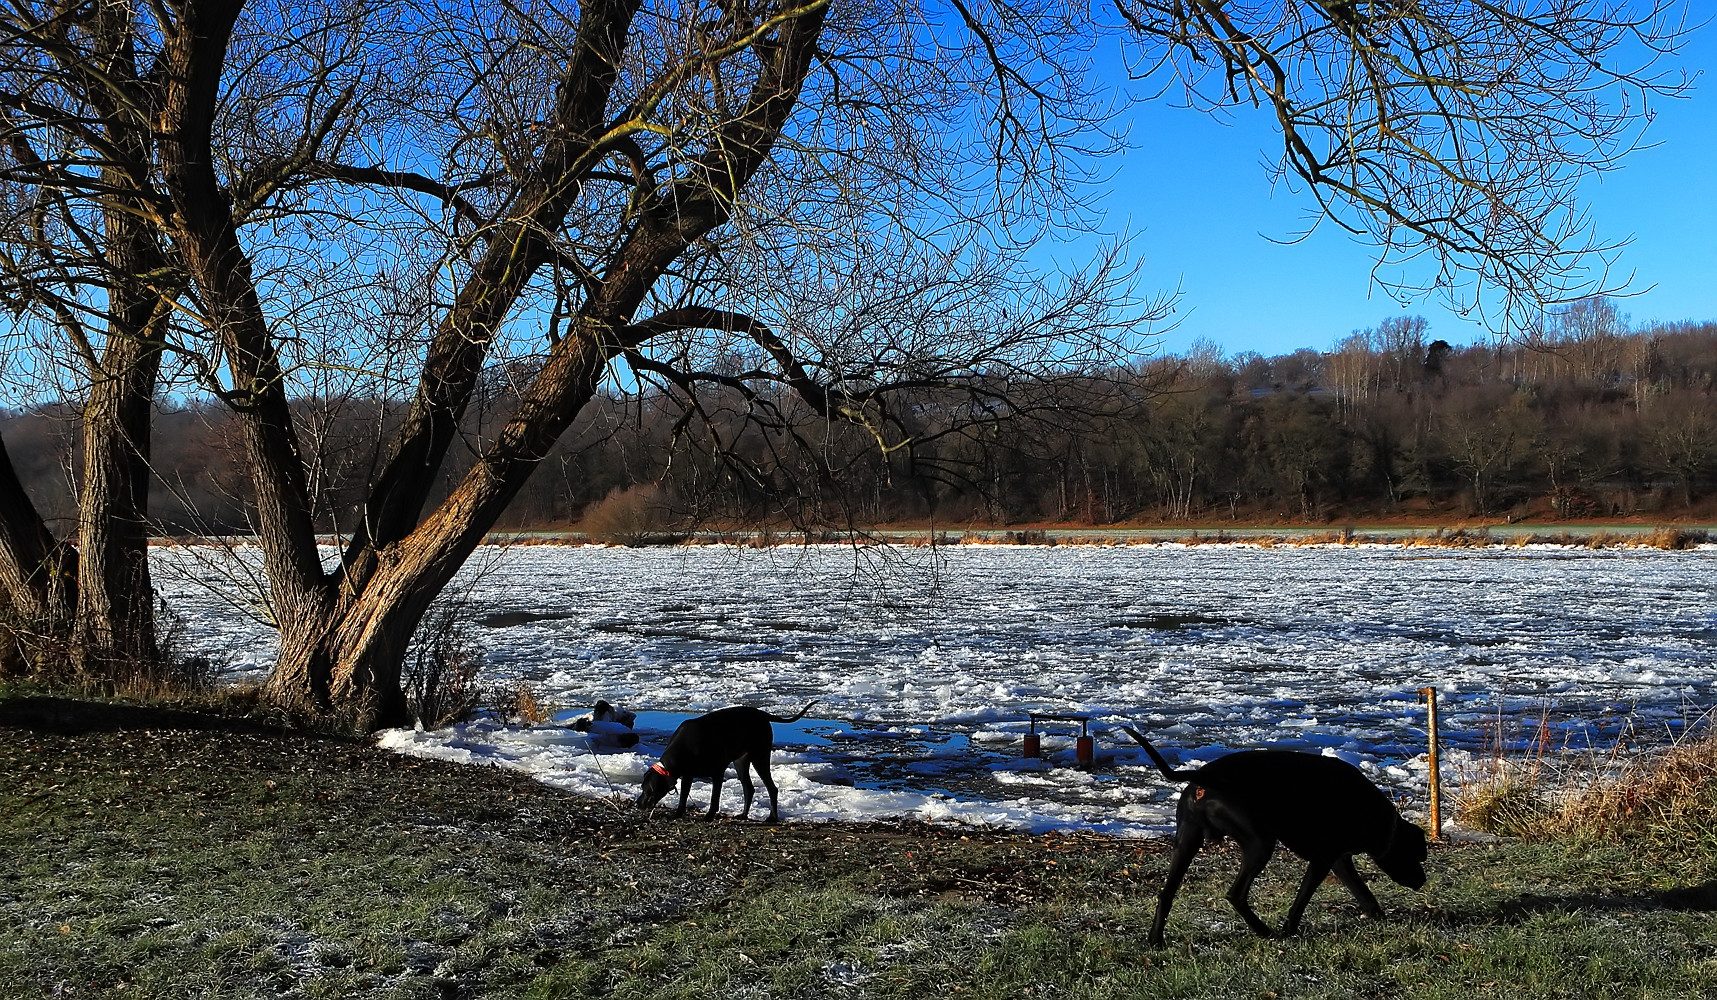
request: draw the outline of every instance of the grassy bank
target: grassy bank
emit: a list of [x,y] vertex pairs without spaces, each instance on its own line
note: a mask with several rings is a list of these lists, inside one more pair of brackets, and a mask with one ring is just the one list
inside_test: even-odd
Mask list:
[[[1372,881],[1389,916],[1370,922],[1332,882],[1317,895],[1301,937],[1280,941],[1250,937],[1221,896],[1237,859],[1217,849],[1197,863],[1169,922],[1170,946],[1152,950],[1144,934],[1168,858],[1163,844],[1076,836],[1027,836],[910,824],[841,826],[642,821],[625,807],[560,794],[510,773],[393,756],[355,741],[290,731],[252,718],[86,701],[15,690],[0,693],[0,996],[317,997],[1249,997],[1685,997],[1717,994],[1717,872],[1609,847],[1511,843],[1434,848],[1426,893]],[[1299,868],[1280,857],[1253,891],[1259,910],[1279,920]]]
[[1589,549],[1647,548],[1676,551],[1710,544],[1717,526],[1607,523],[1571,524],[1496,524],[1463,522],[1448,525],[1370,524],[1341,526],[1268,526],[1231,524],[1139,526],[1051,526],[947,530],[891,525],[853,532],[812,532],[738,529],[729,531],[667,531],[621,534],[587,530],[491,532],[485,542],[510,545],[605,544],[632,546],[737,545],[760,548],[820,543],[920,546],[989,545],[1074,545],[1093,546],[1241,544],[1266,548],[1317,545],[1393,545],[1434,548],[1475,548],[1550,545]]

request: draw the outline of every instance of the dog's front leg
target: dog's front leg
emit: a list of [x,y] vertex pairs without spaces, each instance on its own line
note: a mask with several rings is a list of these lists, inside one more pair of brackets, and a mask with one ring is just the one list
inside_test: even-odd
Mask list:
[[[1308,860],[1307,868],[1280,932],[1281,937],[1292,936],[1297,932],[1301,918],[1312,896],[1338,862],[1328,859]],[[1350,860],[1347,869],[1352,872]]]
[[705,819],[712,822],[718,814],[720,792],[725,776],[725,769],[712,777],[712,786],[709,806]]
[[680,779],[680,784],[678,805],[673,815],[678,818],[684,815],[688,801],[692,783],[692,779],[688,776]]
[[1345,855],[1338,858],[1333,865],[1334,874],[1353,894],[1364,912],[1371,917],[1380,919],[1383,915],[1382,908],[1354,867],[1352,855]]

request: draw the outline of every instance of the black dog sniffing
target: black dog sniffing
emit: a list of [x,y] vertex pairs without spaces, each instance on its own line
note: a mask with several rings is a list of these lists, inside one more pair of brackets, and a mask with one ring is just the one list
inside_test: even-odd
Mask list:
[[709,780],[713,785],[706,819],[716,818],[720,793],[727,766],[734,764],[745,796],[742,816],[748,818],[754,792],[747,767],[754,768],[770,795],[769,823],[778,821],[777,790],[771,776],[769,759],[773,744],[772,722],[794,722],[803,717],[815,703],[815,699],[793,717],[779,717],[751,707],[739,706],[718,710],[682,723],[674,732],[660,758],[644,775],[638,808],[649,808],[662,799],[678,779],[681,788],[675,816],[683,816],[693,779]]
[[1353,855],[1367,853],[1393,881],[1416,890],[1427,881],[1423,865],[1428,853],[1423,830],[1402,818],[1387,797],[1353,765],[1336,758],[1291,751],[1257,750],[1235,752],[1194,770],[1175,770],[1139,732],[1123,727],[1145,750],[1162,773],[1172,780],[1189,782],[1178,802],[1174,852],[1166,883],[1160,895],[1148,940],[1162,946],[1168,912],[1192,859],[1205,842],[1231,837],[1242,850],[1242,867],[1225,896],[1254,933],[1268,938],[1270,931],[1249,905],[1249,890],[1280,842],[1309,864],[1279,934],[1293,935],[1314,892],[1331,872],[1351,891],[1367,916],[1380,917],[1383,911],[1354,868]]

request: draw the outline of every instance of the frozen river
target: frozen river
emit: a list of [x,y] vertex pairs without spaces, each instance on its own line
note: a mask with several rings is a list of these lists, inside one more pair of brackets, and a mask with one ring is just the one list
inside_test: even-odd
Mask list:
[[[1341,754],[1408,798],[1422,796],[1426,731],[1418,688],[1438,687],[1453,770],[1485,753],[1498,738],[1519,745],[1544,732],[1551,748],[1611,748],[1621,736],[1659,742],[1717,702],[1717,546],[1686,552],[1530,548],[1159,546],[967,546],[931,549],[518,547],[482,551],[453,590],[493,680],[529,679],[565,720],[600,698],[643,712],[641,751],[590,753],[580,737],[559,728],[511,729],[481,723],[438,734],[392,733],[383,742],[413,752],[521,767],[557,784],[601,794],[612,786],[627,795],[680,717],[732,704],[755,704],[786,715],[819,698],[808,722],[777,729],[783,814],[792,819],[898,816],[1149,834],[1170,823],[1166,791],[1113,726],[1132,723],[1190,762],[1229,748],[1275,745]],[[157,584],[202,651],[240,672],[265,669],[274,652],[268,629],[235,613],[191,550],[160,550]],[[1073,770],[1066,724],[1050,725],[1045,763],[1019,760],[1028,712],[1088,715],[1097,741],[1098,767]]]

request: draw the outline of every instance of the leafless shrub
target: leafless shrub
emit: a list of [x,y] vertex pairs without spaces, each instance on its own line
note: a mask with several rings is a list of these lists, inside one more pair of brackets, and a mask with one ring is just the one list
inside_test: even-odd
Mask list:
[[453,608],[446,608],[427,621],[407,662],[403,678],[410,714],[424,730],[433,730],[470,719],[483,704],[483,693],[476,681],[484,652],[459,622]]
[[10,626],[0,626],[0,680],[22,678],[29,673],[29,661],[20,638]]
[[662,537],[669,523],[669,511],[663,491],[652,483],[614,489],[603,499],[587,509],[580,524],[589,540],[603,543],[637,546]]
[[45,635],[26,624],[13,620],[0,620],[0,679],[27,677],[50,682],[69,680],[73,672],[72,661],[68,643],[63,636]]
[[16,621],[0,621],[0,678],[20,677],[93,695],[172,701],[201,700],[214,691],[219,670],[211,658],[184,649],[184,622],[162,600],[154,612],[157,640],[151,656],[99,656],[75,649],[76,636],[43,633],[38,629]]
[[131,682],[187,694],[206,694],[215,687],[218,667],[208,656],[190,652],[186,647],[186,622],[163,600],[159,600],[156,612],[157,656],[153,662],[142,664],[132,673]]

